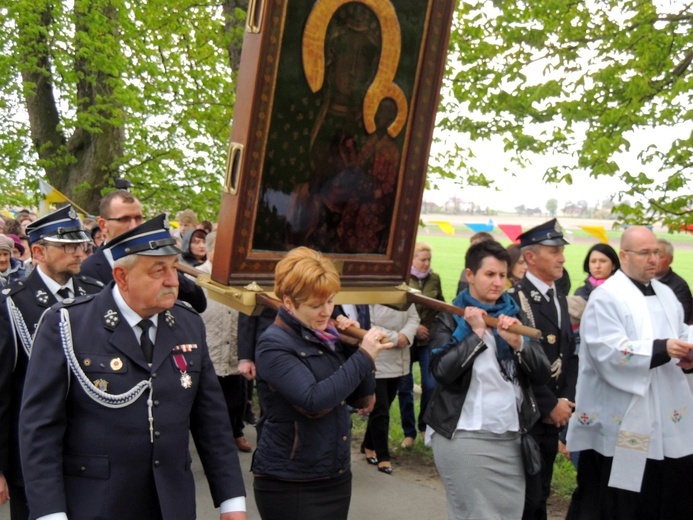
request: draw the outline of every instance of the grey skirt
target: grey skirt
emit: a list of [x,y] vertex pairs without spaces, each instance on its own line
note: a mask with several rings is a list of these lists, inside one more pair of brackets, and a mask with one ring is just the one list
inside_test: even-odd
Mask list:
[[507,432],[502,435],[484,431],[469,431],[457,430],[451,440],[439,434],[434,434],[431,442],[436,466],[446,490],[449,520],[519,520],[522,516],[525,498],[525,475],[520,448],[520,434],[516,432]]

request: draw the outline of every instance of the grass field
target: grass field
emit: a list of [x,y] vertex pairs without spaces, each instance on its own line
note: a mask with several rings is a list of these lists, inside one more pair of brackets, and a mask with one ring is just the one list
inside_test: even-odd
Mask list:
[[[456,289],[460,274],[464,265],[464,256],[469,245],[469,237],[471,233],[461,233],[457,236],[449,236],[434,232],[421,232],[416,239],[430,244],[433,250],[432,255],[432,269],[441,276],[445,298],[449,303],[456,295]],[[565,247],[566,269],[570,275],[572,285],[571,292],[583,285],[586,275],[583,271],[582,266],[588,250],[597,240],[586,233],[574,232],[573,243]],[[675,251],[675,258],[672,268],[692,285],[693,283],[693,239],[690,235],[677,234],[673,235],[663,235],[657,235],[665,238],[673,244]],[[612,247],[618,251],[618,244],[621,233],[610,232],[608,234]],[[509,245],[511,241],[502,238],[502,233],[494,232],[494,237],[504,245]]]

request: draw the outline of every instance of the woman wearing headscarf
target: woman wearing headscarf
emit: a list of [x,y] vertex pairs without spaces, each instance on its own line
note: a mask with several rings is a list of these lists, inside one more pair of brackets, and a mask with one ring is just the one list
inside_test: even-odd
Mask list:
[[193,267],[197,267],[203,264],[207,260],[206,241],[205,242],[207,233],[204,229],[193,229],[184,233],[182,241],[182,247],[183,253],[181,256],[182,261]]

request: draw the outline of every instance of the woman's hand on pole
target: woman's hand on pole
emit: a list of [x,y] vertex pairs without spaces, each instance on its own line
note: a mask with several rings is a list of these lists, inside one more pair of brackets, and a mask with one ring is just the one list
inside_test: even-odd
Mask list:
[[390,341],[386,333],[375,327],[373,327],[366,333],[361,342],[361,348],[367,352],[374,361],[383,349],[390,349],[394,347],[394,343]]

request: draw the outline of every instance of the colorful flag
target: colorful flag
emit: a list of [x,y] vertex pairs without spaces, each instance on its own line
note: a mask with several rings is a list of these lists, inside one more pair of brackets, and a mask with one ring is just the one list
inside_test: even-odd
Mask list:
[[43,197],[43,213],[47,213],[51,211],[51,205],[69,201],[67,197],[43,180],[39,178],[39,188],[40,192]]
[[479,223],[465,223],[465,225],[475,233],[482,232],[486,232],[491,233],[495,227],[492,219],[489,219],[489,221],[487,224]]
[[607,244],[609,243],[604,226],[588,225],[578,226],[591,235],[599,239],[603,243]]
[[455,230],[451,223],[449,221],[435,220],[431,220],[433,221],[428,221],[432,224],[437,224],[441,231],[449,235],[454,236],[455,232]]
[[71,204],[79,212],[81,212],[81,217],[83,218],[91,215],[69,199],[69,198],[39,177],[39,188],[40,192],[43,197],[43,214],[53,211],[51,205],[67,202]]
[[519,235],[522,233],[522,226],[517,224],[499,224],[498,228],[502,230],[505,234],[513,243],[517,243]]

